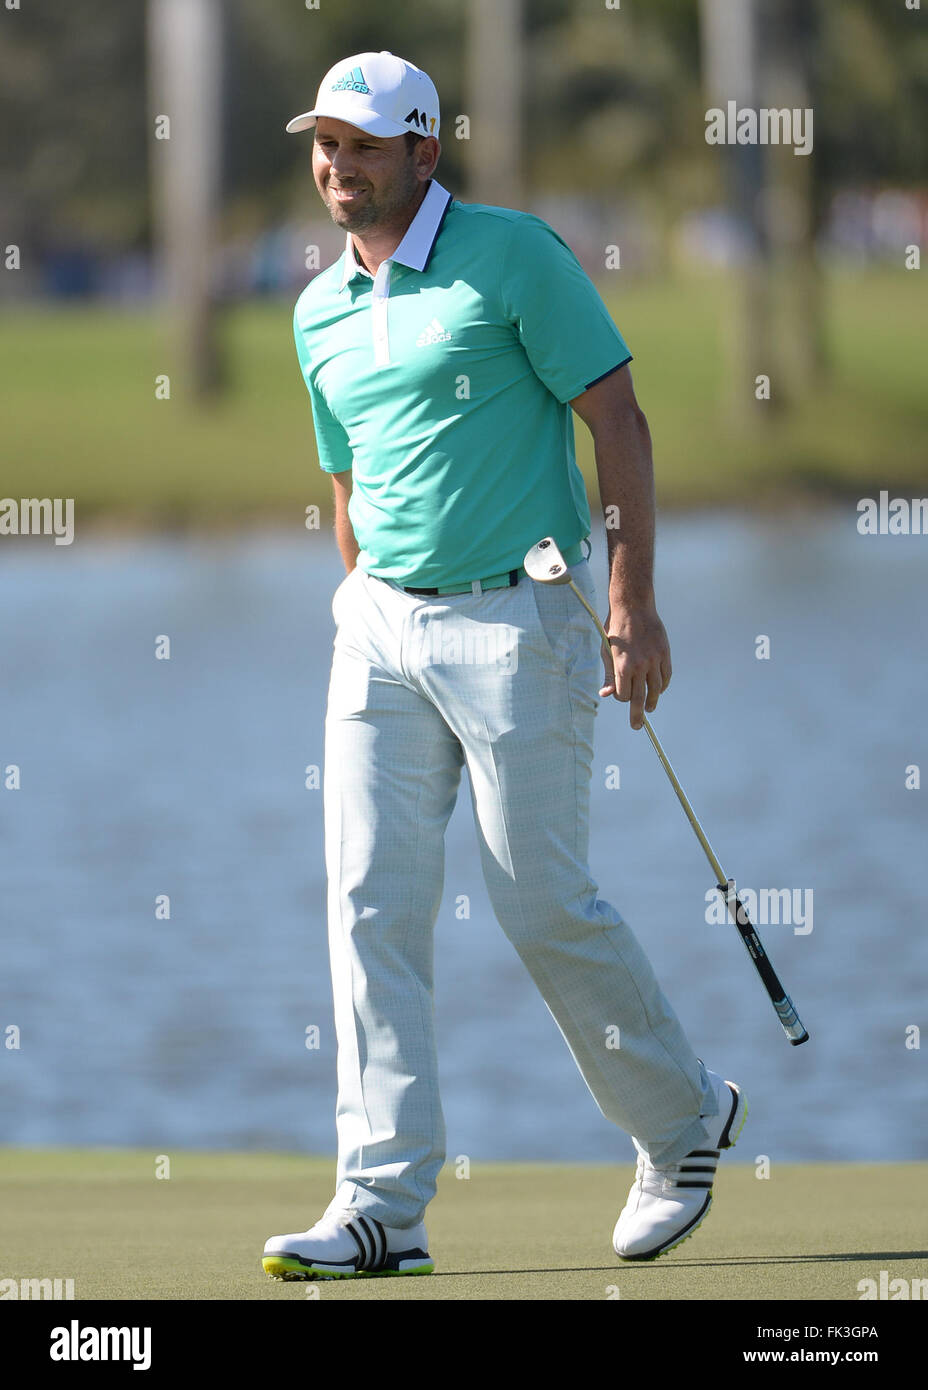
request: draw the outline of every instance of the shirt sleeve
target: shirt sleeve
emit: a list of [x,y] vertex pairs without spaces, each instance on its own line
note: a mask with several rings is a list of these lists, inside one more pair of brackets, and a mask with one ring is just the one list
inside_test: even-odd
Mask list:
[[512,324],[537,376],[562,404],[571,401],[596,382],[633,358],[595,287],[566,243],[543,220],[528,214],[514,221],[500,262],[500,294],[506,319]]
[[306,387],[310,397],[319,465],[324,471],[333,472],[345,471],[353,466],[353,455],[345,429],[332,413],[313,379],[313,368],[304,335],[298,321],[298,313],[295,309],[293,324],[297,354]]

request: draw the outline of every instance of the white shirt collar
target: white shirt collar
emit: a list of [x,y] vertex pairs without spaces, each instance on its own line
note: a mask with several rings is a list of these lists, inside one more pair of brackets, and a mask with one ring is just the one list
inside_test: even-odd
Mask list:
[[[443,188],[436,180],[432,179],[422,202],[399,245],[388,259],[419,271],[426,268],[446,211],[452,199],[452,194]],[[359,272],[373,279],[368,270],[357,262],[350,232],[346,236],[346,247],[343,256],[343,269],[339,291],[343,290],[350,280]]]

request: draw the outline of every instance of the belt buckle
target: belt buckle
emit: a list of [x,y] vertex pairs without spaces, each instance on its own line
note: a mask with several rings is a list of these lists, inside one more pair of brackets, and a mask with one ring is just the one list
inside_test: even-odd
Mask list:
[[[474,591],[478,593],[488,586],[495,588],[516,587],[521,577],[522,570],[517,567],[506,572],[502,572],[480,581],[474,582],[481,585],[481,589]],[[492,581],[506,581],[493,583]]]

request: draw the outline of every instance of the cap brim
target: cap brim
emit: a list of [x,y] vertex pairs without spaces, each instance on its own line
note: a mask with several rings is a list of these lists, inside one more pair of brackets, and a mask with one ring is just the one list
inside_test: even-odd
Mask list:
[[389,138],[405,134],[409,128],[379,115],[376,112],[353,108],[349,111],[328,109],[317,109],[297,116],[287,123],[286,129],[287,133],[297,133],[313,127],[316,123],[318,117],[327,117],[344,121],[367,133],[384,138]]
[[315,125],[315,112],[308,112],[293,118],[286,124],[286,133],[295,133],[303,131],[312,127]]

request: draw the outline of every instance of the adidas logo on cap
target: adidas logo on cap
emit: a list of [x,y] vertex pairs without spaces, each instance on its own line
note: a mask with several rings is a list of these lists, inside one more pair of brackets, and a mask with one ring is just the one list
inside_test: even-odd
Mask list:
[[361,68],[357,66],[345,74],[331,86],[330,90],[334,92],[348,90],[364,94],[372,94],[372,90],[365,82]]

